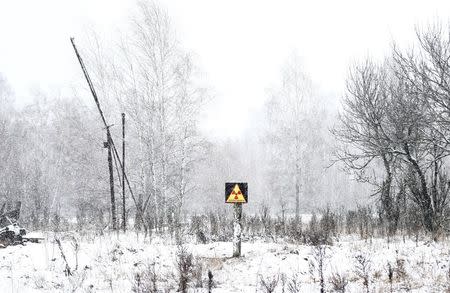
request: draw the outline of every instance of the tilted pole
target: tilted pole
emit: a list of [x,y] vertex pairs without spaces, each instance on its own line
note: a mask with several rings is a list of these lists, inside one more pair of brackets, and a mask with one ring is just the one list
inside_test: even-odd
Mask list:
[[99,111],[102,120],[106,128],[108,128],[108,125],[105,118],[102,110],[101,109],[100,105],[95,89],[91,80],[87,72],[86,68],[82,59],[78,52],[78,51],[74,42],[74,38],[70,38],[72,44],[76,55],[80,64],[89,87],[95,102]]
[[[89,86],[92,95],[99,111],[100,115],[105,127],[108,128],[108,125],[105,118],[102,110],[101,109],[99,101],[94,87],[83,61],[75,45],[74,38],[70,38],[72,45],[78,60],[81,67],[86,80]],[[132,198],[137,210],[137,213],[141,220],[144,226],[145,226],[144,212],[140,206],[138,205],[126,173],[124,173],[124,177],[126,182]],[[110,141],[112,146],[113,153],[117,159],[121,168],[124,168],[122,163],[112,137],[110,137]]]

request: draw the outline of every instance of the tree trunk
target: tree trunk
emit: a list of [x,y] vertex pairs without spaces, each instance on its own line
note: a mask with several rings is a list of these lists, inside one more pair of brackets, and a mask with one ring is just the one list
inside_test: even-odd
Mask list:
[[420,202],[419,204],[421,208],[425,227],[429,232],[434,233],[435,229],[433,222],[434,214],[431,200],[428,193],[427,185],[425,176],[420,167],[418,163],[411,155],[408,144],[405,141],[404,146],[404,150],[406,154],[408,161],[410,162],[419,178],[420,184]]
[[381,192],[381,200],[382,208],[385,214],[388,225],[388,235],[390,236],[394,235],[397,229],[398,220],[399,216],[398,206],[396,205],[396,201],[394,201],[392,191],[392,178],[393,176],[390,163],[385,154],[382,155],[382,156],[385,169],[386,173],[386,178],[383,182]]
[[295,217],[296,223],[298,223],[300,219],[300,177],[300,169],[298,161],[296,164],[295,183]]

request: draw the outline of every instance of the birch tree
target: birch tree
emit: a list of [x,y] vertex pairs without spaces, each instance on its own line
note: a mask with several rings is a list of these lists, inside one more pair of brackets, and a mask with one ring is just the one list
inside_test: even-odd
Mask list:
[[[191,174],[195,168],[195,163],[202,158],[202,147],[204,140],[197,130],[200,113],[207,93],[198,85],[195,66],[190,55],[182,50],[166,11],[152,2],[138,2],[138,12],[131,20],[131,28],[129,33],[116,43],[113,52],[102,54],[104,58],[92,57],[97,79],[107,78],[112,84],[109,88],[116,104],[110,111],[119,110],[126,113],[130,119],[129,128],[129,155],[128,172],[131,176],[136,195],[135,202],[137,214],[143,215],[136,218],[136,223],[144,225],[146,231],[153,227],[162,230],[169,221],[178,220],[186,193],[192,186]],[[112,65],[95,65],[97,59],[103,64],[107,59]],[[94,52],[102,52],[105,50],[90,50]],[[140,218],[146,218],[143,224]]]
[[[269,124],[266,140],[268,143],[271,160],[268,175],[271,179],[269,184],[274,189],[273,193],[284,195],[292,195],[294,202],[295,218],[299,221],[300,213],[300,200],[306,189],[306,176],[312,172],[312,166],[311,161],[313,157],[314,149],[319,150],[322,143],[315,144],[312,140],[316,137],[313,133],[317,126],[313,124],[314,103],[311,82],[304,72],[298,56],[293,55],[288,61],[282,71],[282,79],[280,87],[273,92],[266,106]],[[280,201],[288,201],[281,197]]]

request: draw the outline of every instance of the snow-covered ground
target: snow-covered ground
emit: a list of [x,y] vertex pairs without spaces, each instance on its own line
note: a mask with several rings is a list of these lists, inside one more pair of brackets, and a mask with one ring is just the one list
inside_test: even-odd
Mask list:
[[[0,292],[131,292],[135,281],[135,274],[154,266],[160,291],[176,291],[178,276],[176,265],[177,253],[179,249],[170,238],[157,238],[149,241],[130,233],[125,235],[110,234],[102,236],[75,236],[79,245],[78,260],[78,268],[76,264],[76,243],[71,236],[62,237],[62,246],[70,268],[73,272],[72,276],[66,276],[64,262],[57,244],[49,233],[46,240],[38,244],[29,243],[24,246],[13,246],[0,250]],[[361,240],[357,237],[346,236],[325,249],[324,272],[326,291],[332,291],[331,279],[338,274],[349,281],[346,292],[365,292],[362,278],[358,276],[356,256],[367,260],[370,292],[390,292],[390,284],[388,276],[388,266],[392,268],[392,291],[433,292],[445,292],[450,283],[449,271],[450,247],[448,241],[432,242],[396,239],[389,244],[383,239]],[[252,242],[244,242],[242,248],[243,254],[242,258],[231,258],[232,242],[218,242],[206,244],[187,243],[184,248],[194,255],[196,264],[201,264],[203,269],[204,289],[194,289],[195,281],[191,282],[192,292],[207,292],[206,286],[207,272],[211,269],[215,286],[212,292],[267,292],[262,284],[261,279],[267,283],[274,280],[277,284],[275,292],[290,292],[289,287],[297,283],[302,292],[320,292],[320,287],[317,269],[311,266],[314,262],[314,249],[310,246],[290,244],[282,241],[276,243],[260,240]]]

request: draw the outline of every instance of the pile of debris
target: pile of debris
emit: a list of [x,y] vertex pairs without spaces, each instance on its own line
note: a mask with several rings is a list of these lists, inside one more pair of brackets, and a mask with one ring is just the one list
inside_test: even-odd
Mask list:
[[39,240],[43,240],[43,238],[37,237],[26,237],[27,232],[26,229],[19,227],[18,220],[20,216],[21,202],[17,202],[15,206],[12,210],[5,212],[6,203],[5,202],[0,210],[0,248],[4,248],[11,245],[23,244],[28,241],[37,243]]

